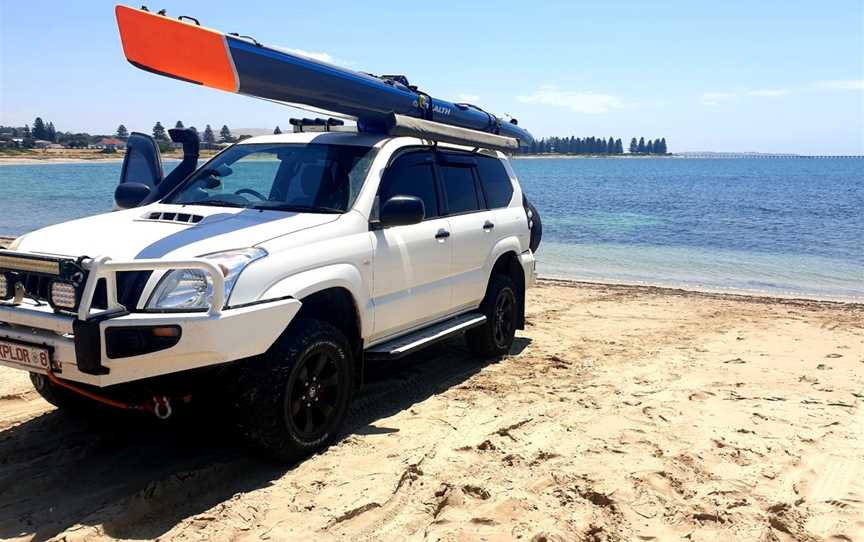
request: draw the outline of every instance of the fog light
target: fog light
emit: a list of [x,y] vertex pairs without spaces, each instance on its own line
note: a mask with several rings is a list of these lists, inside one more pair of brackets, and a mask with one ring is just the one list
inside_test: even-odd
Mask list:
[[74,310],[77,305],[77,291],[75,286],[71,282],[56,281],[51,282],[50,300],[52,307],[57,309]]
[[0,274],[0,300],[7,300],[11,298],[12,291],[11,284],[8,278],[5,274]]

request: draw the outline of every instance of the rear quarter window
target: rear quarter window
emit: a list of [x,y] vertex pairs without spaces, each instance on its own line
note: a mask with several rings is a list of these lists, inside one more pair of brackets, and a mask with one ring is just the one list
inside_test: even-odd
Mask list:
[[514,192],[511,180],[501,161],[495,158],[483,156],[479,156],[477,159],[481,181],[486,197],[489,209],[506,207],[510,204]]

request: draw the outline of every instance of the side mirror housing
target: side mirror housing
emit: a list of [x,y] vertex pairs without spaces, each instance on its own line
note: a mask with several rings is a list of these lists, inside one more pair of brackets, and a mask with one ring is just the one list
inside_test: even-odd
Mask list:
[[422,222],[425,217],[425,207],[423,201],[415,196],[411,196],[397,195],[390,198],[383,205],[379,214],[379,220],[382,228],[397,226],[416,224]]
[[138,206],[151,194],[152,190],[148,185],[136,182],[124,182],[116,187],[114,198],[116,206],[120,209],[130,209]]

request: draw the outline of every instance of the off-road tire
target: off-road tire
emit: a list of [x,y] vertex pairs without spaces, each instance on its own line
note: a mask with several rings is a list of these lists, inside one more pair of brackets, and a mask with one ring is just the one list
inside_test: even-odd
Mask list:
[[515,336],[519,296],[515,283],[506,275],[496,274],[491,277],[485,298],[481,304],[480,309],[487,319],[485,324],[466,332],[466,342],[469,349],[476,355],[482,357],[497,357],[507,354],[510,350]]
[[[286,332],[265,355],[247,361],[239,368],[234,385],[233,409],[239,431],[251,444],[282,461],[295,462],[327,447],[337,437],[345,419],[352,393],[353,381],[353,359],[349,342],[343,333],[329,323],[310,319],[294,320]],[[298,397],[311,398],[313,394],[308,384],[312,384],[314,369],[323,354],[327,359],[323,380],[329,380],[336,374],[334,389],[315,382],[314,397],[319,400],[311,409],[302,409],[309,420],[319,421],[320,429],[312,434],[304,434],[296,420],[293,406],[297,404]],[[332,411],[325,411],[325,399],[328,406],[332,403]],[[299,395],[298,386],[303,390],[304,395]],[[298,410],[296,416],[302,416]]]

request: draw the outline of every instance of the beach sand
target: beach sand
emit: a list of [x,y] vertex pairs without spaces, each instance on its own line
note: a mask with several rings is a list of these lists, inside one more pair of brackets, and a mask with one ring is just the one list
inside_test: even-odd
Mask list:
[[864,526],[864,306],[693,293],[648,287],[593,285],[545,281],[529,295],[527,329],[519,334],[511,356],[490,363],[472,359],[458,339],[401,362],[371,367],[366,387],[355,400],[345,437],[325,452],[289,469],[266,461],[237,443],[222,420],[193,420],[170,426],[144,421],[87,423],[55,411],[32,390],[24,373],[0,368],[0,538],[86,540],[109,538],[245,540],[558,540],[862,540]]

